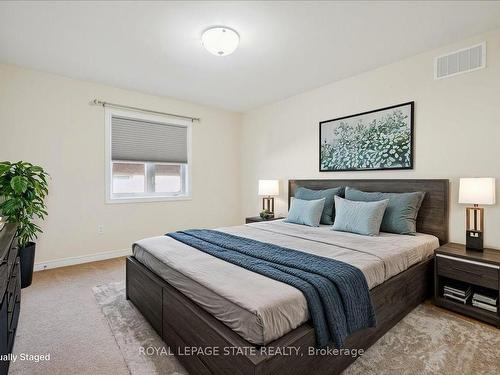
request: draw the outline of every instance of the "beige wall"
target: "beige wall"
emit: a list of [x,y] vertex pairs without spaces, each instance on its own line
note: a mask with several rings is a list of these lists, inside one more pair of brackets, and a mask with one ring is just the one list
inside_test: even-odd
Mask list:
[[[447,47],[411,58],[301,94],[245,114],[241,134],[241,158],[243,215],[257,214],[260,207],[257,195],[257,179],[262,178],[279,178],[282,182],[282,194],[278,203],[278,211],[285,212],[286,180],[292,178],[446,178],[451,180],[451,203],[450,220],[451,240],[464,242],[464,207],[458,204],[458,177],[476,176],[495,177],[500,185],[500,29]],[[379,108],[415,100],[415,169],[410,171],[383,171],[318,173],[318,122],[325,120]],[[433,58],[437,55],[455,50],[483,40],[487,41],[487,69],[437,81],[433,79]],[[485,243],[500,249],[500,204],[486,208],[486,226]],[[381,52],[390,46],[380,45]]]
[[[48,204],[49,216],[42,226],[45,233],[39,237],[36,263],[130,248],[133,240],[187,227],[213,227],[240,223],[245,215],[256,215],[261,205],[257,193],[257,180],[261,178],[280,178],[282,183],[282,193],[277,203],[278,212],[286,213],[286,180],[292,178],[449,178],[451,182],[451,240],[464,242],[464,207],[457,204],[458,178],[462,176],[493,176],[500,180],[500,30],[493,32],[316,89],[241,115],[162,97],[153,96],[7,65],[0,65],[0,160],[26,160],[44,166],[51,176]],[[88,104],[94,98],[164,111],[202,117],[202,122],[193,126],[193,199],[188,201],[122,204],[105,204],[104,109]],[[318,173],[318,121],[378,108],[411,100],[416,102],[415,125],[415,169],[411,171],[389,171]],[[487,40],[488,56],[486,69],[440,81],[433,80],[433,56],[481,41]],[[500,249],[500,205],[486,208],[486,244]],[[97,225],[103,225],[104,234],[97,234]]]
[[[153,96],[5,65],[0,66],[0,160],[26,160],[43,166],[51,176],[47,202],[49,215],[42,225],[44,232],[38,240],[36,262],[79,256],[129,248],[133,241],[147,236],[160,235],[168,231],[189,227],[213,227],[240,223],[239,146],[240,114],[213,109],[166,98]],[[186,201],[122,204],[105,204],[104,108],[88,105],[94,98],[162,111],[201,117],[202,121],[193,126],[192,200]],[[96,227],[103,224],[104,234],[98,234]]]

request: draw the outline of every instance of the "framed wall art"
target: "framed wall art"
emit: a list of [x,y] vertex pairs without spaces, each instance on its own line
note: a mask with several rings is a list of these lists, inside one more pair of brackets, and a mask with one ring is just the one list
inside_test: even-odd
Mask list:
[[380,109],[320,122],[319,127],[320,148],[319,155],[320,172],[341,171],[349,171],[403,169],[413,169],[413,142],[414,102],[405,103]]

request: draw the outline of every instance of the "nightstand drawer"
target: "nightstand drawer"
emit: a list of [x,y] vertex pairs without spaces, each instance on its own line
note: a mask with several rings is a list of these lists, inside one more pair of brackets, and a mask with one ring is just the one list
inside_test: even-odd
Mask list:
[[481,286],[493,289],[498,289],[499,285],[499,266],[490,264],[477,262],[465,259],[458,258],[445,255],[437,254],[437,274],[446,277]]

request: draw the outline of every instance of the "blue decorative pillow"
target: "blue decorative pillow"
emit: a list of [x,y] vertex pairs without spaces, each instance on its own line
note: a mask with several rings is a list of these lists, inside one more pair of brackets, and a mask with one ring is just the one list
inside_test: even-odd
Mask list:
[[385,200],[373,202],[352,201],[335,196],[336,215],[332,230],[355,233],[364,235],[375,236],[379,234],[382,221],[389,200]]
[[381,226],[381,231],[399,234],[415,235],[416,231],[416,219],[423,200],[425,196],[425,192],[395,193],[365,192],[354,189],[347,186],[345,193],[346,199],[357,201],[370,202],[388,199],[389,201]]
[[316,200],[303,200],[295,198],[291,202],[291,206],[287,217],[284,221],[286,222],[316,227],[319,226],[320,220],[323,210],[325,202],[325,198],[320,199]]
[[302,187],[299,187],[295,193],[295,198],[303,200],[315,200],[325,198],[325,202],[320,222],[323,224],[332,225],[334,221],[335,214],[334,199],[335,195],[343,196],[344,191],[344,187],[340,187],[321,190],[314,190]]

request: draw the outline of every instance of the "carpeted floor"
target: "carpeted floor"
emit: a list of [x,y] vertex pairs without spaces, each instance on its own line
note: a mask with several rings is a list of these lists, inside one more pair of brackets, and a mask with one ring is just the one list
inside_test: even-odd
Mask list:
[[[468,374],[498,374],[500,369],[500,333],[496,328],[463,318],[427,303],[421,305],[414,310],[383,337],[343,373],[347,375],[365,375],[440,374],[445,375]],[[124,282],[120,282],[98,286],[93,289],[98,303],[101,307],[132,374],[164,374],[187,373],[173,356],[164,353],[148,355],[141,353],[139,348],[153,347],[158,348],[163,346],[160,338],[130,302],[125,300]]]
[[[131,374],[186,374],[173,356],[162,356],[162,362],[150,356],[137,356],[139,344],[160,345],[159,338],[133,307],[124,299],[123,286],[125,263],[123,258],[39,272],[35,272],[33,285],[23,290],[20,322],[13,354],[50,354],[50,362],[18,361],[11,364],[10,374],[52,374],[56,375],[105,374],[121,375]],[[366,374],[370,375],[389,374],[399,375],[412,374],[497,374],[500,352],[500,331],[492,327],[428,305],[423,305],[408,316],[345,372],[349,375]]]
[[22,290],[21,314],[13,353],[18,355],[22,353],[35,354],[50,354],[50,361],[19,361],[11,362],[9,375],[78,375],[82,374],[109,375],[130,374],[105,317],[96,302],[92,289],[95,285],[125,280],[125,258],[110,260],[36,272],[31,286]]

